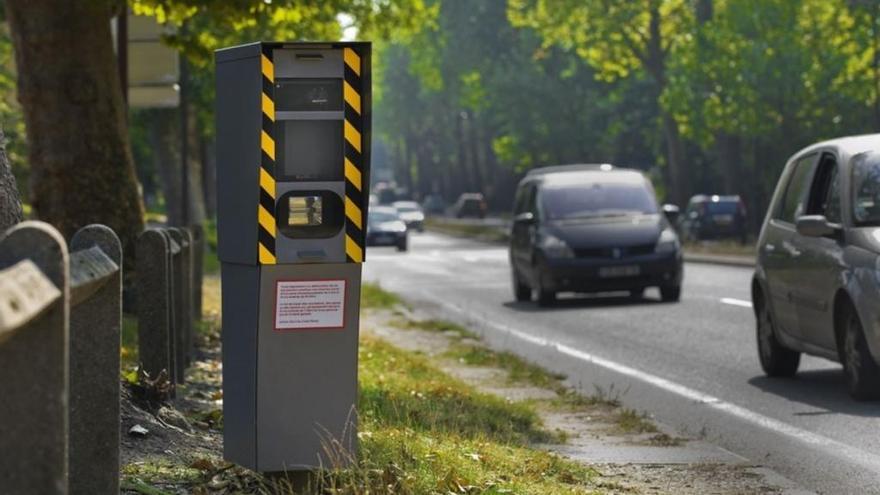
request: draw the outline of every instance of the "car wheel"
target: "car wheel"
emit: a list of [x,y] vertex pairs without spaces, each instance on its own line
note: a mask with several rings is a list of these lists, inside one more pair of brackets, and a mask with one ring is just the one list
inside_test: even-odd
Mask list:
[[857,313],[853,308],[849,308],[843,318],[844,331],[842,360],[850,394],[855,400],[873,400],[880,399],[880,368],[870,355],[865,338],[862,325]]
[[513,289],[516,301],[521,302],[526,302],[531,300],[532,292],[531,287],[521,282],[519,277],[515,269],[512,269],[512,277]]
[[756,319],[756,328],[758,351],[761,366],[767,376],[774,377],[792,377],[797,371],[800,359],[800,353],[784,347],[778,340],[775,334],[774,322],[771,310],[765,303],[759,303]]
[[544,289],[543,287],[538,289],[537,301],[539,306],[546,307],[552,306],[556,301],[556,295],[557,295],[555,291]]
[[408,242],[406,237],[402,238],[404,239],[399,240],[396,247],[397,247],[397,251],[402,252],[403,252],[407,251],[408,247]]
[[661,298],[663,302],[676,302],[680,301],[681,289],[680,285],[676,285],[674,286],[661,286],[660,288]]

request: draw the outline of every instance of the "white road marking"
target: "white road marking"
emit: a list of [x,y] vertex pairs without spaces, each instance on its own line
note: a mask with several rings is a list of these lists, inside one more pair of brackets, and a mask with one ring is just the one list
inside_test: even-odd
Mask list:
[[760,427],[825,450],[861,465],[873,472],[880,472],[880,456],[860,449],[764,415],[686,386],[641,370],[594,355],[552,340],[532,335],[493,321],[488,318],[470,312],[454,304],[440,300],[423,291],[429,300],[439,303],[442,307],[472,320],[477,320],[483,325],[533,345],[551,348],[562,354],[612,371],[617,373],[649,384],[689,400],[727,413],[742,420]]
[[751,302],[749,301],[733,298],[721,298],[720,301],[725,304],[742,307],[749,308],[753,307]]

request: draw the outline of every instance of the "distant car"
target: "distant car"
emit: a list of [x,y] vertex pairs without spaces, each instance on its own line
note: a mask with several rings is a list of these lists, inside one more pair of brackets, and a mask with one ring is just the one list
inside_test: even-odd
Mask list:
[[552,304],[559,292],[593,292],[626,291],[639,298],[647,287],[659,287],[663,301],[679,301],[682,279],[682,255],[678,236],[667,218],[660,212],[651,183],[639,171],[615,168],[607,165],[572,165],[534,169],[519,183],[515,197],[514,218],[511,235],[510,256],[514,294],[518,301],[528,301],[535,290],[539,306]]
[[400,217],[396,209],[392,207],[375,206],[370,208],[368,214],[367,237],[367,246],[396,246],[398,251],[406,251],[408,247],[408,243],[407,228],[405,223]]
[[424,225],[425,215],[420,205],[414,201],[396,201],[392,206],[398,211],[400,218],[406,223],[408,230],[416,230],[420,232],[424,232]]
[[691,198],[685,211],[680,220],[680,231],[685,240],[695,240],[734,238],[745,244],[748,231],[746,221],[746,208],[739,195],[696,195]]
[[482,193],[462,193],[451,208],[451,215],[457,218],[462,218],[469,217],[482,219],[486,216],[487,206]]
[[880,134],[842,138],[815,144],[798,152],[787,162],[774,194],[759,237],[756,269],[752,284],[752,300],[757,322],[757,346],[761,365],[767,376],[793,376],[798,369],[801,352],[842,362],[850,395],[859,400],[880,399],[880,240]]
[[426,197],[422,205],[424,213],[428,215],[440,215],[444,214],[447,208],[447,203],[440,195],[432,194]]

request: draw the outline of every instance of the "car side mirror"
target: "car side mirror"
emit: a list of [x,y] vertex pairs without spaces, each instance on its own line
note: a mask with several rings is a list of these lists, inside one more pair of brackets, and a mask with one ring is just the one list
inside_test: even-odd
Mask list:
[[797,218],[796,225],[796,230],[798,234],[809,237],[823,237],[830,236],[836,233],[837,229],[833,225],[828,222],[827,218],[823,215],[805,215]]
[[533,224],[535,221],[535,215],[531,212],[524,212],[519,214],[514,217],[514,222],[520,224]]
[[662,207],[662,211],[669,223],[673,225],[677,224],[680,215],[680,211],[679,207],[673,204],[664,204]]

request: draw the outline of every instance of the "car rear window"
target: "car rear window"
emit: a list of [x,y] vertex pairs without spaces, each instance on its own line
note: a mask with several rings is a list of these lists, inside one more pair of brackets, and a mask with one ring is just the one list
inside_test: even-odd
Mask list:
[[855,223],[859,225],[880,225],[880,155],[872,153],[858,156],[853,160],[853,212]]
[[542,193],[541,199],[544,215],[548,220],[558,220],[607,216],[626,214],[653,214],[658,212],[657,204],[653,192],[647,185],[620,183],[593,183],[589,184],[559,186],[545,189]]
[[709,214],[736,214],[738,210],[738,202],[727,201],[725,202],[710,202],[706,203],[706,207]]

